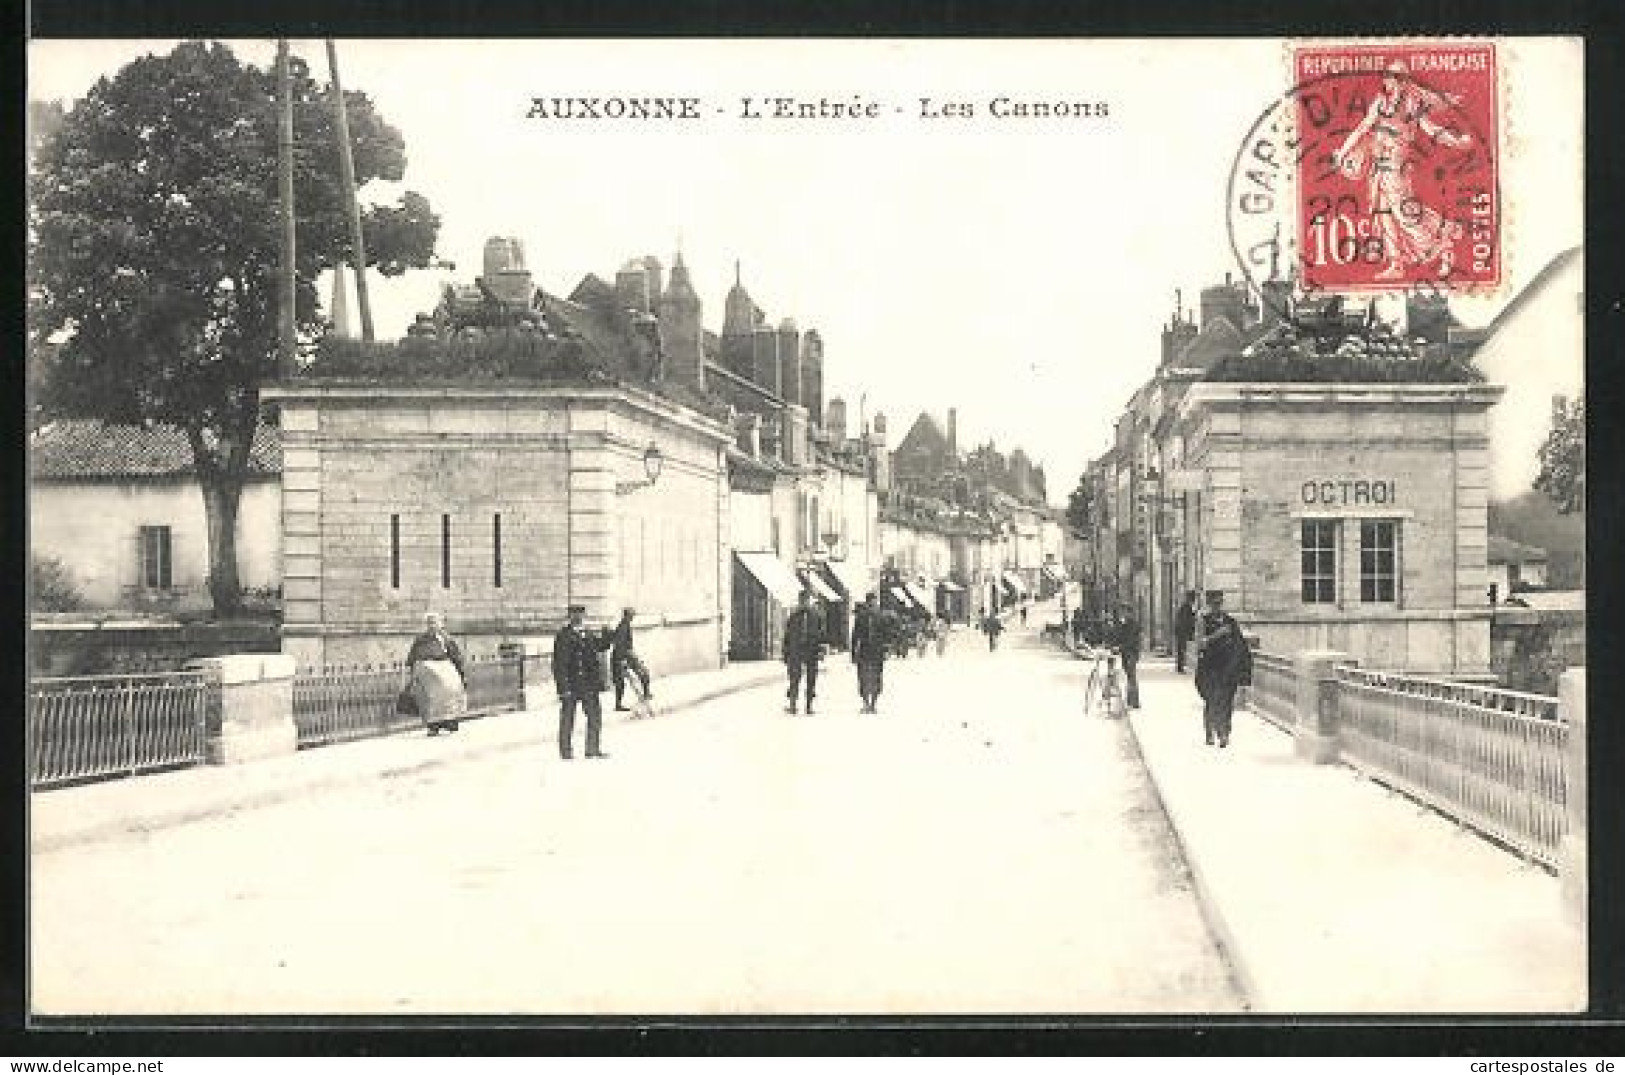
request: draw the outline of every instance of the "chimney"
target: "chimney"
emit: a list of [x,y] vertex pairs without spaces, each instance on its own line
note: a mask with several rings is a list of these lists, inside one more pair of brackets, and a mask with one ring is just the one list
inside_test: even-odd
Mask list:
[[760,387],[777,397],[782,397],[781,372],[778,357],[778,336],[771,328],[758,327],[752,335],[752,356],[751,379]]
[[804,465],[808,460],[809,437],[808,414],[804,408],[794,405],[787,405],[783,410],[783,444],[782,457],[786,463],[797,466]]
[[781,393],[786,402],[794,404],[803,404],[803,364],[800,332],[794,320],[785,317],[777,331],[777,342]]
[[621,268],[616,275],[615,288],[619,305],[625,309],[629,309],[642,313],[650,313],[652,308],[648,284],[648,275],[641,259],[634,259]]
[[956,463],[958,458],[957,439],[957,408],[949,407],[947,414],[947,424],[946,435],[950,463]]
[[838,446],[845,444],[847,434],[847,414],[845,401],[841,398],[837,397],[829,400],[826,427],[834,444]]
[[817,330],[809,328],[802,338],[802,388],[801,401],[816,422],[823,413],[823,343]]

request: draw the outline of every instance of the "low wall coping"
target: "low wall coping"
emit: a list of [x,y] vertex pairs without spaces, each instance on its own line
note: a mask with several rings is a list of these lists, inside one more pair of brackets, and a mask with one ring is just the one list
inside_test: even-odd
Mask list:
[[214,671],[222,685],[227,685],[294,678],[296,667],[295,658],[286,654],[275,653],[271,654],[242,654],[200,658],[187,662],[187,670]]

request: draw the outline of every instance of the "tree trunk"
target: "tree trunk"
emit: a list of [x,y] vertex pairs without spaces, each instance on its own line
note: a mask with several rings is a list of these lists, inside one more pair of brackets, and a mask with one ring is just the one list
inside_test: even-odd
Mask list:
[[208,583],[215,616],[223,620],[241,611],[242,599],[236,551],[237,521],[257,418],[256,409],[247,410],[226,428],[188,427],[186,431],[192,451],[195,471],[204,502],[210,566]]
[[242,601],[236,546],[236,535],[242,486],[242,482],[223,475],[200,475],[200,485],[204,501],[209,548],[209,589],[216,618],[225,619],[241,611]]

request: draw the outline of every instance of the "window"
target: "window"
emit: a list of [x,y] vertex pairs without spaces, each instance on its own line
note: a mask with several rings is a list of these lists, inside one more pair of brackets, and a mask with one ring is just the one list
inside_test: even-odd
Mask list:
[[493,529],[492,533],[493,545],[493,588],[502,588],[502,515],[496,512],[493,516]]
[[1362,602],[1389,603],[1396,601],[1397,524],[1390,520],[1362,520],[1360,527],[1360,594]]
[[400,589],[400,516],[393,513],[390,517],[390,570],[391,588]]
[[443,588],[449,588],[451,584],[451,516],[443,513],[442,518],[441,571]]
[[171,528],[167,526],[142,526],[140,530],[141,568],[141,585],[148,589],[169,590],[172,586],[172,547]]
[[1303,520],[1301,526],[1301,553],[1302,599],[1304,603],[1335,603],[1337,599],[1336,572],[1338,523],[1334,520]]

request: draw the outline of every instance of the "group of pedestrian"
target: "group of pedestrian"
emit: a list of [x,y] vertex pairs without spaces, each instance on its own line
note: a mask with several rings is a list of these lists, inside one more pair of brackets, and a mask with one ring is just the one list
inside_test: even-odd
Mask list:
[[[813,715],[819,669],[827,650],[816,612],[811,606],[809,595],[804,591],[799,595],[797,607],[788,616],[784,634],[783,657],[788,677],[787,712],[796,715],[805,683],[805,713]],[[893,644],[894,630],[879,606],[876,593],[870,591],[854,611],[848,652],[856,670],[858,692],[863,713],[876,713],[879,698],[884,688],[884,665]]]

